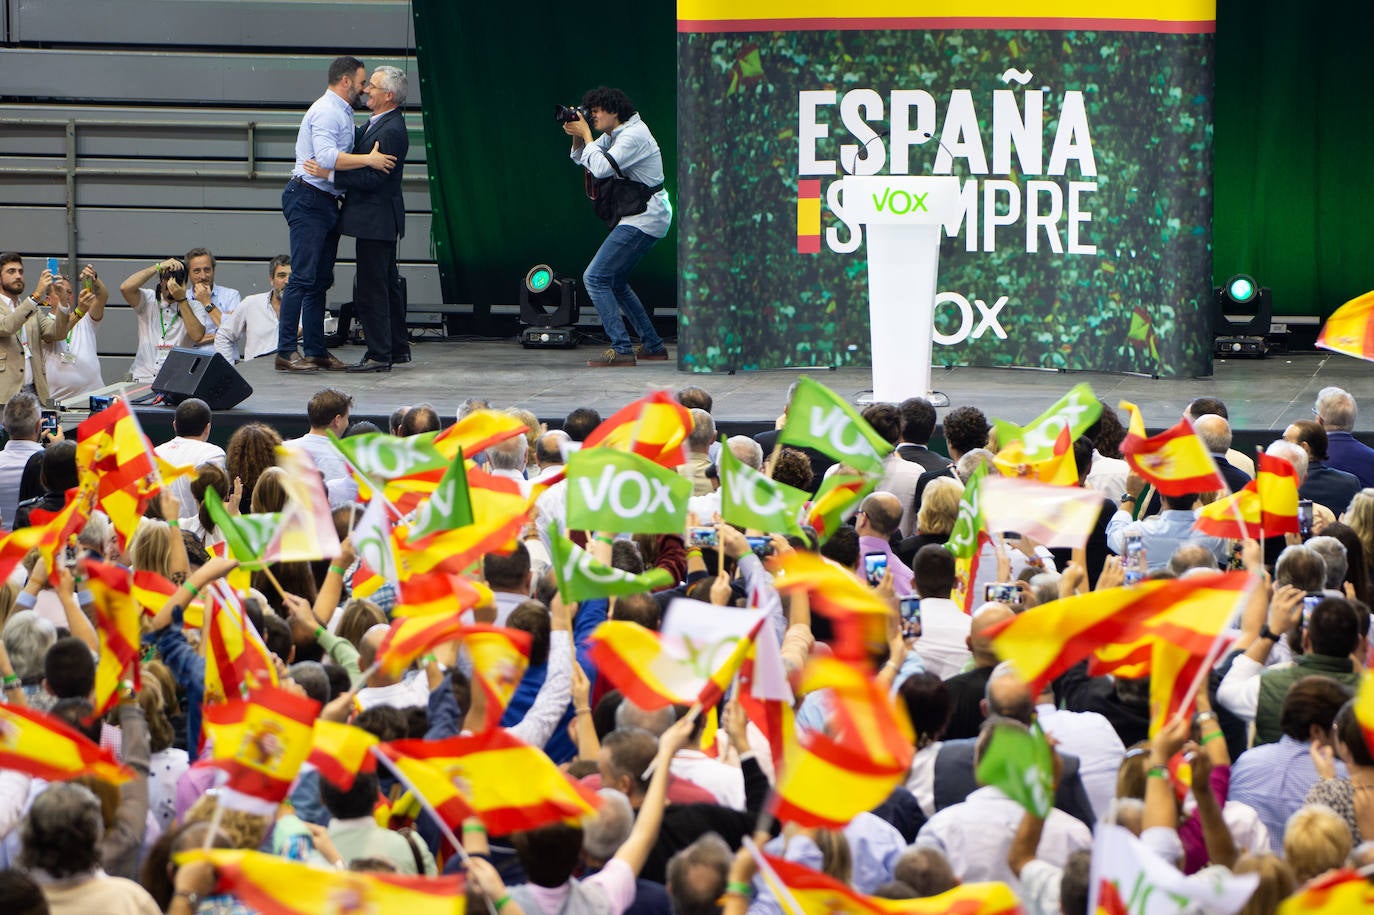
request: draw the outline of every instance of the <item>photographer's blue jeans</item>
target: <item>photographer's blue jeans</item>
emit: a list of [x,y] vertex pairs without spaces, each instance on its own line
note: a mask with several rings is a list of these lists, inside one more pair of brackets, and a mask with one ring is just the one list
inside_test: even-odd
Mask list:
[[307,357],[322,357],[328,354],[324,342],[323,326],[326,293],[332,285],[339,238],[338,229],[339,205],[328,196],[294,179],[285,188],[282,195],[282,211],[288,223],[292,274],[282,294],[279,321],[278,354],[289,358],[296,350],[297,325],[301,328],[303,354]]
[[605,240],[583,274],[584,286],[596,309],[614,350],[625,355],[634,351],[621,314],[623,310],[646,352],[658,352],[664,348],[664,343],[654,330],[651,320],[644,307],[628,283],[629,274],[657,239],[631,226],[616,225]]

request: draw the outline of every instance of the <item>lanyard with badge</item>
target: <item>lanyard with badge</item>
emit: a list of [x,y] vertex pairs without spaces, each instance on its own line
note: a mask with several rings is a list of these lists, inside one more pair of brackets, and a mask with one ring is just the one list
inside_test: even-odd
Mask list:
[[171,349],[175,348],[175,343],[170,341],[169,335],[173,335],[177,333],[181,318],[178,306],[174,302],[170,324],[167,320],[167,310],[164,304],[159,301],[158,314],[160,329],[160,336],[157,345],[156,362],[159,366],[166,358]]

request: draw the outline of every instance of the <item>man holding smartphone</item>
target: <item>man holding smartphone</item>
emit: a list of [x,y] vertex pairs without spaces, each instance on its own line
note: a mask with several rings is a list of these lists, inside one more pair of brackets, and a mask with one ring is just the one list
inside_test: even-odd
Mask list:
[[76,291],[65,276],[56,277],[47,303],[55,312],[68,316],[69,329],[63,338],[43,345],[44,364],[52,398],[56,403],[79,397],[104,387],[98,352],[96,327],[102,320],[109,293],[92,265],[87,264],[79,274],[80,292]]
[[55,279],[51,271],[44,270],[32,295],[24,296],[25,282],[22,255],[10,251],[0,255],[0,402],[7,402],[21,391],[31,391],[43,405],[50,405],[52,400],[40,347],[40,341],[54,342],[63,338],[68,328],[69,316],[59,313],[55,315],[45,310],[41,303],[47,298]]
[[891,493],[878,491],[865,498],[855,516],[854,524],[859,537],[860,554],[864,556],[866,570],[869,562],[868,557],[876,554],[884,557],[886,571],[892,575],[895,593],[900,597],[911,593],[913,572],[892,552],[890,538],[900,525],[902,514],[901,500]]

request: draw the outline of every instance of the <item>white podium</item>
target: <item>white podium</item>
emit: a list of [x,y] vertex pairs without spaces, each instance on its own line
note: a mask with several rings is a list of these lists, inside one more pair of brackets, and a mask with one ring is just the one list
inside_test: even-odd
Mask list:
[[898,403],[911,396],[929,395],[934,306],[942,225],[958,212],[960,189],[957,177],[847,176],[841,180],[843,206],[847,219],[866,226],[874,402]]

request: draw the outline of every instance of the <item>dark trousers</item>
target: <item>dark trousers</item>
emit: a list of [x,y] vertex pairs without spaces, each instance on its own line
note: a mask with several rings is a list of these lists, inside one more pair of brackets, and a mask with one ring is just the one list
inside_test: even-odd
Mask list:
[[394,362],[409,354],[405,315],[405,305],[401,293],[396,257],[397,242],[358,238],[356,242],[356,288],[353,310],[363,328],[367,346],[365,358],[382,362]]
[[339,206],[330,196],[294,178],[282,193],[282,210],[288,224],[293,273],[282,294],[279,321],[278,353],[288,357],[296,351],[297,325],[301,327],[302,349],[306,357],[326,356],[323,329],[326,294],[333,282],[339,235],[337,229]]

